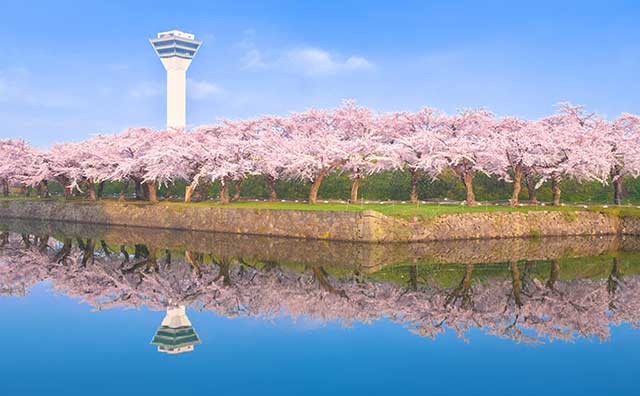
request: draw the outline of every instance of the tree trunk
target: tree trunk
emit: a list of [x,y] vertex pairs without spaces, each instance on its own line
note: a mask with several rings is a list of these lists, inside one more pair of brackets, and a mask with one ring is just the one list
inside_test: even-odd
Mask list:
[[208,200],[209,196],[210,183],[208,182],[201,182],[196,189],[198,201],[204,201]]
[[309,204],[313,204],[317,203],[317,199],[318,191],[320,187],[321,183],[327,172],[327,170],[322,170],[319,174],[314,181],[311,187],[311,189],[309,195]]
[[417,266],[416,264],[409,266],[409,286],[411,290],[416,291],[418,290],[418,273]]
[[410,202],[413,203],[418,203],[417,185],[418,183],[418,171],[416,170],[410,170],[411,179],[411,183]]
[[146,189],[148,192],[148,200],[152,203],[158,203],[156,182],[154,181],[149,181],[151,182],[147,182],[143,184],[146,185]]
[[106,183],[105,181],[101,181],[98,186],[97,195],[98,198],[102,198],[103,196],[105,183]]
[[94,201],[98,200],[97,199],[97,197],[94,183],[90,180],[87,180],[85,183],[87,187],[88,196],[89,200]]
[[560,206],[561,204],[560,200],[561,196],[560,180],[560,176],[556,174],[555,173],[552,177],[552,183],[553,201],[553,205],[556,206]]
[[351,198],[350,202],[353,203],[358,203],[358,196],[359,186],[361,178],[360,176],[356,176],[353,180],[352,184],[351,193]]
[[519,195],[521,190],[522,170],[520,166],[516,166],[514,170],[514,185],[513,190],[512,197],[510,201],[511,206],[514,207],[518,205],[519,201]]
[[527,188],[529,204],[533,205],[537,205],[538,201],[537,200],[536,190],[535,185],[536,185],[535,180],[533,175],[529,174],[528,173],[525,177]]
[[622,203],[622,179],[623,178],[619,177],[613,181],[614,195],[614,204],[617,205],[621,205]]
[[2,179],[1,181],[2,189],[2,193],[5,197],[9,195],[9,184],[7,180],[6,179]]
[[49,198],[50,196],[48,186],[48,181],[44,180],[40,182],[39,183],[37,188],[38,190],[39,196],[42,198]]
[[522,293],[522,282],[519,268],[517,262],[513,261],[510,264],[511,268],[512,280],[512,291],[511,296],[513,297],[516,304],[519,308],[523,306],[521,291]]
[[238,179],[234,181],[234,192],[233,201],[239,201],[241,196],[241,187],[244,181],[244,179]]
[[65,199],[71,199],[72,195],[72,190],[70,186],[65,185],[63,194]]
[[185,252],[185,257],[187,261],[191,266],[193,270],[199,278],[201,275],[202,271],[201,266],[199,262],[200,255],[198,253],[192,254],[191,251],[187,250]]
[[614,204],[617,205],[621,205],[622,203],[622,178],[620,173],[622,173],[617,165],[612,175],[612,182],[614,190]]
[[558,260],[552,260],[551,263],[550,271],[550,275],[548,280],[546,284],[546,287],[552,290],[554,290],[555,284],[559,278],[560,269],[560,265]]
[[185,197],[184,202],[186,203],[191,202],[192,194],[193,196],[194,189],[191,184],[190,184],[185,187]]
[[229,194],[229,179],[230,178],[226,177],[222,179],[221,184],[219,199],[221,204],[228,204],[230,203]]
[[173,184],[167,183],[165,186],[165,191],[164,189],[163,197],[165,200],[169,200],[171,197],[171,188]]
[[[612,299],[613,298],[621,283],[623,274],[620,270],[618,258],[614,256],[613,260],[613,264],[612,269],[609,276],[607,280],[607,290]],[[609,305],[612,310],[616,309],[614,301],[610,301]]]
[[143,200],[144,198],[144,193],[142,185],[140,181],[136,180],[134,180],[135,186],[135,199],[138,200]]
[[150,200],[150,195],[149,184],[147,183],[142,183],[141,185],[143,193],[143,199],[146,200]]
[[126,191],[129,185],[130,180],[125,180],[127,181],[124,181],[119,194],[119,201],[125,201],[126,195]]
[[465,268],[465,274],[463,278],[457,286],[447,296],[444,303],[445,307],[449,306],[451,304],[456,304],[460,301],[460,307],[466,309],[473,308],[473,295],[472,282],[473,264],[467,264]]
[[22,187],[23,193],[26,197],[28,197],[30,196],[30,190],[28,186],[24,186]]
[[269,201],[273,201],[272,202],[277,200],[277,194],[275,186],[276,186],[276,180],[274,177],[270,176],[266,176],[266,182],[268,186],[269,190]]
[[466,188],[466,202],[467,206],[476,206],[477,204],[473,190],[473,176],[470,171],[464,170],[462,173],[462,179]]

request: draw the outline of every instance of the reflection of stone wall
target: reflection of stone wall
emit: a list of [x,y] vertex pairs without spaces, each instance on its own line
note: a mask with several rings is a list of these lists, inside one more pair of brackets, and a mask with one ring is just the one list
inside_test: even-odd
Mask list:
[[627,216],[622,219],[622,233],[626,235],[640,235],[640,217]]
[[[502,238],[549,236],[602,235],[613,235],[621,233],[621,219],[615,216],[586,211],[567,212],[551,211],[531,211],[526,213],[522,212],[495,212],[452,214],[439,216],[431,219],[408,222],[389,218],[377,212],[368,213],[370,238],[377,241],[392,240],[408,240],[419,241]],[[633,230],[640,236],[640,227]]]
[[49,201],[2,201],[0,205],[0,218],[18,218],[69,221],[86,223],[179,229],[331,240],[375,242],[423,241],[523,237],[537,236],[604,235],[614,235],[624,232],[630,235],[640,235],[640,220],[636,218],[631,219],[587,211],[573,212],[533,211],[526,213],[493,212],[444,215],[426,220],[406,221],[389,217],[374,211],[353,212],[247,209],[157,204],[102,202],[97,203],[81,202],[68,203]]
[[65,222],[47,222],[3,219],[0,223],[0,229],[24,234],[53,236],[60,240],[64,238],[89,238],[106,241],[112,246],[142,244],[155,249],[172,249],[210,254],[220,257],[242,258],[249,261],[272,262],[357,269],[368,273],[375,272],[389,265],[404,263],[501,263],[524,260],[546,260],[569,257],[597,256],[620,250],[629,252],[640,251],[640,237],[600,236],[496,239],[488,240],[462,240],[377,244],[353,242],[325,241],[218,233],[95,225]]

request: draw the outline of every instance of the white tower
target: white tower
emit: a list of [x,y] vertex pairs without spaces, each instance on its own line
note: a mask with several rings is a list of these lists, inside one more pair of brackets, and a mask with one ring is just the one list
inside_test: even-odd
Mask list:
[[156,345],[159,352],[170,354],[178,354],[193,351],[195,345],[200,344],[200,340],[186,314],[185,306],[178,306],[176,307],[167,308],[166,315],[151,342],[151,344]]
[[150,41],[167,72],[167,127],[186,127],[186,72],[193,58],[201,45],[201,41],[195,40],[195,35],[175,30],[163,32],[157,34],[157,38],[151,39]]

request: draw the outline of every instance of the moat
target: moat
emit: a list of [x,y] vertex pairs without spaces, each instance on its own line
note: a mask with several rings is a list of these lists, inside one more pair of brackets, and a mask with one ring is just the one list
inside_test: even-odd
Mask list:
[[[255,236],[3,219],[0,223],[0,314],[3,319],[2,338],[6,340],[0,387],[2,394],[37,393],[82,388],[81,383],[104,383],[95,393],[111,394],[121,388],[147,393],[200,392],[227,394],[322,394],[338,388],[347,393],[416,393],[427,390],[437,393],[468,394],[490,386],[493,394],[511,394],[515,387],[523,394],[628,393],[635,391],[634,369],[640,347],[640,238],[618,236],[542,238],[391,244],[315,241]],[[386,379],[422,375],[421,383],[398,383]],[[616,376],[614,382],[601,380],[603,372]],[[485,380],[499,371],[501,382]],[[366,372],[367,382],[356,381]]]

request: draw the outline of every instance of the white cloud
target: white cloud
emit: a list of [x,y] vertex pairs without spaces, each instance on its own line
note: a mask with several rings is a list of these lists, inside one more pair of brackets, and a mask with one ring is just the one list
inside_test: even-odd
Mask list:
[[345,68],[349,70],[368,69],[372,68],[373,64],[365,58],[364,57],[356,56],[352,56],[347,59],[345,63]]
[[198,100],[205,99],[212,96],[218,95],[224,91],[217,85],[217,84],[205,81],[200,81],[191,79],[187,79],[187,92],[191,98]]
[[245,55],[241,58],[242,66],[241,68],[244,70],[258,70],[266,68],[267,66],[266,62],[263,59],[262,55],[260,51],[256,49],[251,49],[245,53]]
[[136,98],[146,98],[150,97],[159,96],[163,94],[165,90],[164,86],[162,84],[155,82],[142,82],[137,85],[133,87],[129,90],[129,96]]
[[277,62],[277,66],[283,70],[312,77],[317,76],[332,75],[340,72],[372,69],[374,65],[364,57],[358,56],[351,56],[345,59],[320,48],[310,47],[305,47],[286,52]]
[[312,77],[331,75],[341,72],[374,69],[373,63],[361,56],[352,55],[347,57],[320,48],[308,46],[285,51],[269,51],[273,56],[269,57],[255,45],[256,32],[252,29],[245,29],[242,34],[242,39],[233,45],[237,48],[242,49],[244,53],[240,59],[242,70],[255,71],[267,69]]
[[[253,60],[263,68],[268,68],[309,77],[319,77],[332,75],[343,72],[369,70],[374,68],[374,65],[367,59],[361,56],[351,56],[346,58],[322,49],[313,47],[305,47],[287,51],[283,53],[273,62],[267,62],[256,56],[260,54],[254,54],[254,58],[250,58],[245,55],[244,61]],[[257,67],[247,67],[249,63],[245,61],[245,68],[254,71]]]

